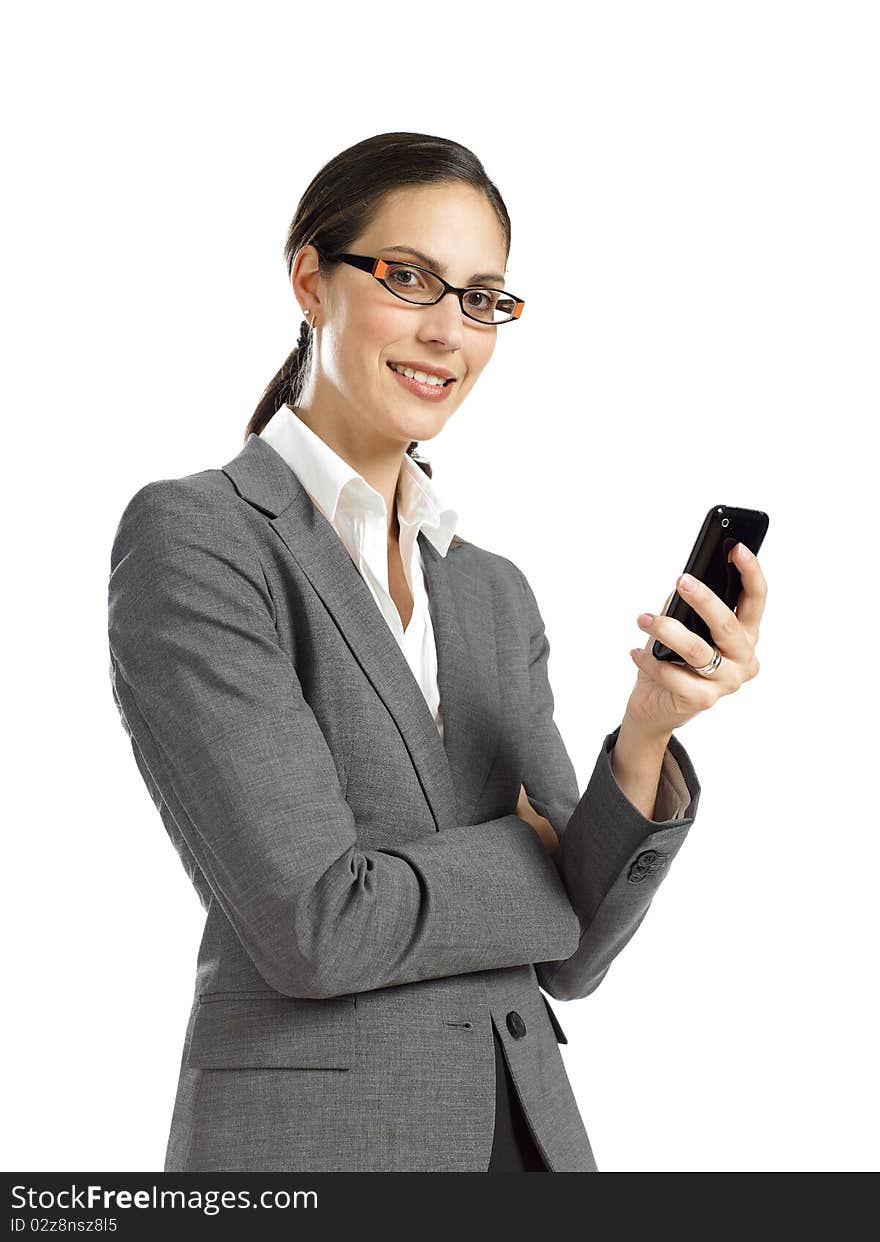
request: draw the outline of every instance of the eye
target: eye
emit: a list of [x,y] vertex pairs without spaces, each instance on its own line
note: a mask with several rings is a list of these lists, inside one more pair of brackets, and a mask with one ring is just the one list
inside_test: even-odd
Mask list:
[[499,295],[487,290],[475,289],[468,292],[467,297],[469,303],[474,309],[481,310],[485,310],[491,306],[493,306],[498,299]]
[[[389,269],[386,275],[387,279],[403,288],[411,288],[424,287],[424,283],[422,279],[421,273],[414,269],[400,266],[396,266]],[[406,279],[410,277],[413,279]]]

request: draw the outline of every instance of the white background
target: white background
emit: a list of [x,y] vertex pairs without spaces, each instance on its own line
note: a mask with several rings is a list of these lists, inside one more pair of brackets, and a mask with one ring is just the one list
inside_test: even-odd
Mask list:
[[438,485],[460,510],[462,535],[519,562],[535,589],[547,624],[558,721],[584,788],[605,734],[618,725],[636,673],[627,650],[646,641],[634,618],[663,607],[707,509],[717,503],[760,507],[771,517],[760,559],[769,584],[756,679],[678,731],[703,783],[698,819],[640,930],[592,997],[556,1007],[570,1040],[563,1052],[601,1170],[876,1170],[877,915],[876,430],[878,411],[878,8],[843,2],[372,5],[335,11],[325,5],[177,3],[25,5],[6,13],[0,80],[4,103],[3,294],[5,749],[3,878],[5,1130],[0,1163],[7,1170],[161,1170],[204,915],[138,773],[111,694],[105,636],[110,542],[125,502],[144,482],[220,465],[235,455],[260,393],[294,344],[301,320],[281,257],[287,226],[307,182],[335,153],[374,133],[405,129],[448,136],[473,148],[503,193],[514,223],[508,286],[529,301],[523,321],[504,330],[480,384],[438,439],[422,445]]

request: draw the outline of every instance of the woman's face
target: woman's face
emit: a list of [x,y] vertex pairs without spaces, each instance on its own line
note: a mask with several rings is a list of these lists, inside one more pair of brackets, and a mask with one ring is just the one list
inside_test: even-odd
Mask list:
[[[412,305],[393,295],[371,275],[341,262],[326,280],[317,273],[315,250],[304,246],[294,267],[293,281],[300,305],[314,307],[318,325],[313,343],[312,375],[301,404],[319,408],[347,438],[363,443],[366,433],[404,448],[411,440],[426,441],[436,436],[476,382],[495,347],[497,328],[464,318],[458,299],[450,293],[434,305]],[[388,195],[372,224],[347,247],[351,253],[412,262],[437,272],[457,287],[480,283],[502,288],[506,256],[502,226],[484,194],[460,182],[403,188]],[[426,371],[436,368],[456,378],[443,390],[443,400],[432,400],[414,391],[389,368],[389,363],[418,363]],[[409,246],[430,257],[430,262],[401,249]]]

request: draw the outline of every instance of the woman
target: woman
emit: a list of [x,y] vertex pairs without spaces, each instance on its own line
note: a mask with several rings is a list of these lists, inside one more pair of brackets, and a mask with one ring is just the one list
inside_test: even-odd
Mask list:
[[[141,772],[207,913],[165,1162],[165,1171],[594,1171],[597,1165],[557,1047],[566,1037],[539,987],[562,1002],[592,993],[642,919],[696,815],[700,788],[691,760],[672,731],[753,676],[765,582],[754,556],[737,561],[745,586],[736,615],[700,582],[690,595],[724,658],[705,676],[714,649],[669,617],[648,620],[646,647],[631,653],[639,672],[619,727],[606,737],[584,795],[553,719],[547,637],[532,589],[514,562],[463,540],[415,448],[436,436],[473,387],[494,351],[498,327],[513,333],[524,303],[503,287],[511,225],[500,194],[475,156],[456,142],[399,132],[361,141],[329,162],[307,188],[290,228],[285,253],[293,291],[304,316],[299,342],[266,391],[245,432],[245,446],[222,468],[148,483],[122,514],[111,554],[109,630],[114,694]],[[646,648],[657,637],[680,653],[692,668],[656,661]]]

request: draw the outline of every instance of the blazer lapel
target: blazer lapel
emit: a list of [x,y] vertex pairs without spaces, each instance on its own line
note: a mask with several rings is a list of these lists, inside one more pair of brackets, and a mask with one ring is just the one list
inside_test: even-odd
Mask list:
[[485,782],[498,745],[498,682],[491,600],[486,584],[455,565],[454,551],[443,558],[422,532],[418,535],[423,556],[438,658],[438,678],[445,736],[442,740],[416,679],[370,591],[333,526],[315,506],[296,475],[276,450],[254,432],[237,455],[222,468],[243,498],[267,514],[273,527],[324,603],[353,654],[398,726],[433,814],[437,830],[466,823]]

